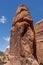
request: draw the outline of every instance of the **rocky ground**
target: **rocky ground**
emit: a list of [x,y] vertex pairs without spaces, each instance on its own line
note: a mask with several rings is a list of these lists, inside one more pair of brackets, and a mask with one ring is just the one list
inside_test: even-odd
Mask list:
[[0,65],[3,65],[7,63],[8,60],[9,62],[9,56],[6,56],[4,52],[0,51]]

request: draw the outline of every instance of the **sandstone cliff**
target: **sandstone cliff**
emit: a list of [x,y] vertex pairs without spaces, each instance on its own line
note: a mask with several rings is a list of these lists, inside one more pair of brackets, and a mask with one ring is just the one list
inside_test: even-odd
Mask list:
[[34,25],[35,35],[36,46],[36,50],[37,58],[40,64],[41,62],[43,65],[43,19],[41,20],[36,24]]

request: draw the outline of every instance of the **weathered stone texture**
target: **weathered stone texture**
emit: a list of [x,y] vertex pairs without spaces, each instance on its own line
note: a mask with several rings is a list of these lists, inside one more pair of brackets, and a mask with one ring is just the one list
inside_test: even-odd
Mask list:
[[[15,47],[12,48],[15,48],[14,50],[16,51],[17,53],[16,54],[19,53],[19,51],[17,52],[18,48],[15,48],[16,47],[16,44],[19,45],[21,44],[22,45],[21,39],[22,39],[23,36],[24,38],[26,37],[25,35],[27,34],[28,38],[30,37],[31,40],[32,36],[34,37],[33,33],[34,34],[30,26],[30,22],[32,23],[32,19],[31,18],[29,18],[30,19],[30,21],[29,20],[27,21],[27,19],[25,21],[24,18],[26,16],[30,17],[30,15],[29,15],[28,10],[25,11],[25,9],[27,9],[24,5],[20,5],[22,7],[23,6],[25,8],[24,10],[19,13],[20,13],[15,15],[14,19],[12,24],[12,28],[11,28],[11,41],[10,42],[12,42],[12,44],[14,44]],[[32,32],[32,35],[28,36]],[[21,10],[24,8],[21,8]],[[14,52],[13,49],[12,52]],[[18,7],[18,9],[20,8]],[[17,10],[18,13],[18,10]],[[21,13],[23,13],[21,14]],[[30,29],[28,30],[28,29]],[[23,18],[23,19],[22,18]],[[15,25],[14,25],[15,24]],[[27,33],[28,33],[28,34]],[[33,40],[32,40],[33,41]],[[18,47],[18,46],[17,46]],[[21,47],[20,48],[21,48]]]
[[[34,54],[33,56],[34,50],[33,45],[34,45],[33,41],[34,43],[34,32],[33,25],[33,21],[31,17],[29,11],[28,13],[28,8],[24,5],[20,5],[17,10],[16,13],[15,17],[13,19],[11,31],[10,42],[10,55],[12,56],[11,60],[10,60],[12,65],[34,65],[38,65],[37,61],[35,59]],[[32,60],[33,61],[30,60],[31,58]],[[35,63],[36,61],[36,64]]]
[[34,26],[35,34],[36,46],[36,50],[37,58],[40,64],[41,62],[43,65],[43,20],[40,20],[39,23],[35,24]]

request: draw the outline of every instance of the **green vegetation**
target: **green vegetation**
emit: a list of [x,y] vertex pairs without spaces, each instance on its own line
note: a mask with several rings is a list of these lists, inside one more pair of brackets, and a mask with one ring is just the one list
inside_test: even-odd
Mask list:
[[0,56],[4,56],[6,54],[4,52],[0,51]]
[[9,56],[6,56],[4,52],[0,51],[0,65],[4,65],[4,64],[8,62],[6,61],[10,61]]
[[4,65],[5,64],[4,59],[5,53],[1,51],[0,52],[0,65]]

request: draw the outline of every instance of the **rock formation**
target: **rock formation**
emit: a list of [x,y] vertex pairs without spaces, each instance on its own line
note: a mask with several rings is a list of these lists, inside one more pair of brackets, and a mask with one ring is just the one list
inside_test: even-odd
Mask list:
[[[35,35],[34,32],[33,21],[31,17],[27,7],[24,5],[20,5],[17,10],[16,13],[16,14],[13,19],[11,31],[10,42],[10,50],[11,60],[10,61],[12,65],[39,65],[37,61],[36,60],[36,55],[35,51],[36,51],[35,45],[35,41],[34,43],[35,39]],[[35,50],[34,50],[34,49],[35,49]]]
[[36,47],[36,51],[38,62],[41,64],[43,64],[43,19],[41,20],[36,24],[34,25],[35,35]]
[[[10,53],[9,58],[10,56],[10,61],[6,61],[8,62],[4,65],[43,65],[43,19],[41,20],[33,26],[33,21],[31,17],[27,7],[24,5],[20,5],[17,10],[16,13],[16,14],[13,19],[11,31],[10,42]],[[8,48],[6,51],[6,56],[8,56]]]
[[10,49],[6,48],[5,55],[8,56],[9,56],[9,50]]

